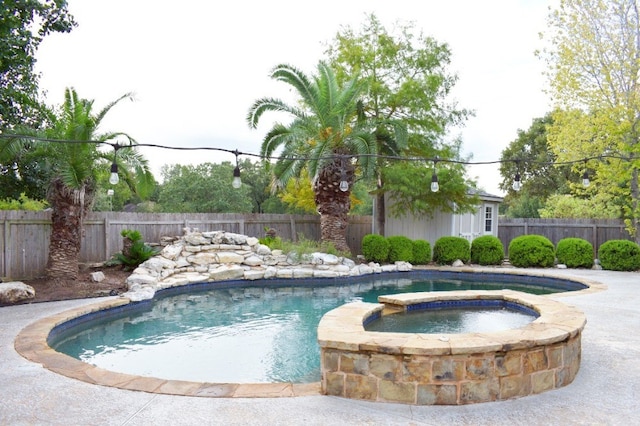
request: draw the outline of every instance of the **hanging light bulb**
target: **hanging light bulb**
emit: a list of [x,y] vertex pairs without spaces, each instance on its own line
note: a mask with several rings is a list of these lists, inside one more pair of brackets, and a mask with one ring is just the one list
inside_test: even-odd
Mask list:
[[585,170],[582,176],[582,183],[585,188],[589,187],[590,183],[590,178],[589,180],[588,172]]
[[437,175],[435,171],[435,169],[432,175],[432,176],[430,188],[432,192],[438,192],[439,190],[439,184]]
[[233,176],[232,186],[233,188],[238,189],[241,187],[242,183],[240,175],[240,171],[239,166],[234,167]]
[[113,185],[119,184],[118,167],[117,163],[113,162],[111,166],[111,173],[109,179],[109,183]]
[[111,167],[109,182],[112,186],[118,184],[119,180],[118,171],[118,166],[116,162],[117,158],[117,152],[121,147],[117,142],[113,145],[114,151],[114,158]]
[[521,182],[521,177],[519,173],[516,173],[514,181],[512,185],[512,187],[514,191],[518,191],[520,190],[522,185]]
[[346,172],[345,167],[345,162],[344,155],[341,159],[341,180],[339,186],[340,191],[345,192],[349,191],[349,183],[347,180]]

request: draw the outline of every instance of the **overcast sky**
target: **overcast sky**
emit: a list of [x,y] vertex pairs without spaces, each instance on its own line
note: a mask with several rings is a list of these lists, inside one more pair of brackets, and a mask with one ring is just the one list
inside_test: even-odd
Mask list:
[[[75,87],[80,97],[95,99],[97,110],[126,92],[135,92],[136,101],[123,103],[112,110],[103,123],[102,131],[126,131],[139,142],[175,146],[208,146],[257,153],[263,137],[275,119],[285,119],[276,115],[264,116],[257,131],[249,129],[244,118],[252,102],[264,96],[287,98],[289,88],[268,78],[269,71],[278,63],[288,63],[312,74],[328,43],[342,27],[349,26],[359,31],[367,13],[374,13],[389,30],[396,21],[414,21],[418,29],[451,47],[452,61],[449,71],[459,75],[454,97],[460,107],[474,110],[476,115],[453,136],[462,135],[464,153],[473,154],[473,162],[498,160],[503,149],[516,138],[518,129],[528,129],[533,119],[544,115],[550,108],[544,89],[543,64],[533,53],[542,46],[538,35],[545,30],[545,20],[551,0],[421,0],[330,0],[311,2],[281,0],[220,2],[201,0],[166,1],[162,0],[68,0],[69,8],[79,25],[70,34],[55,34],[46,38],[38,52],[37,70],[42,73],[41,88],[47,91],[48,104],[61,104],[65,87]],[[140,151],[149,159],[156,177],[160,179],[160,168],[163,164],[234,161],[233,155],[208,151],[178,151],[144,148]],[[498,165],[469,167],[469,176],[477,177],[481,188],[500,195]]]

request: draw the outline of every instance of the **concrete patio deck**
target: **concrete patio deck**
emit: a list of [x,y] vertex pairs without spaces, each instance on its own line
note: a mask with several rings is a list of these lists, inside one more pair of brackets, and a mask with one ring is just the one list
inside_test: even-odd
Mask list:
[[514,400],[461,406],[416,406],[358,401],[318,395],[288,398],[205,398],[164,395],[124,390],[90,384],[59,375],[21,357],[14,349],[14,339],[23,328],[37,320],[70,309],[93,303],[97,300],[80,300],[4,307],[0,310],[0,425],[157,425],[161,424],[182,425],[198,424],[287,425],[377,424],[396,425],[462,424],[469,425],[605,425],[640,424],[640,282],[640,273],[581,270],[545,270],[539,272],[560,277],[578,277],[603,283],[609,288],[605,291],[553,296],[562,302],[576,306],[586,314],[587,324],[582,337],[582,359],[581,368],[574,382],[564,388]]

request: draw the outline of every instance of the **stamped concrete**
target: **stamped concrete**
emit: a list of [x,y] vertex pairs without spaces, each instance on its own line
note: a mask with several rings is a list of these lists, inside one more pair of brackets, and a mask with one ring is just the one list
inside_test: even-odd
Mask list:
[[14,348],[15,338],[22,329],[40,319],[97,302],[91,299],[4,307],[0,310],[0,425],[64,424],[71,425],[225,424],[260,425],[297,424],[320,425],[370,424],[407,425],[451,424],[488,425],[506,424],[517,425],[603,425],[640,424],[640,332],[640,274],[584,270],[542,270],[543,274],[564,277],[579,277],[600,282],[608,287],[605,291],[554,296],[560,301],[576,306],[587,315],[587,324],[583,332],[581,368],[574,382],[566,387],[538,395],[507,401],[458,406],[410,406],[399,404],[364,402],[320,395],[284,398],[206,398],[157,394],[101,386],[72,379],[53,372],[20,356]]

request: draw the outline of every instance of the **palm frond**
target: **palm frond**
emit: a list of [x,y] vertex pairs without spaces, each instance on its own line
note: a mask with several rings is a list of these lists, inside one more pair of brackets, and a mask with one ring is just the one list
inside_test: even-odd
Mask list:
[[246,119],[251,128],[256,128],[258,124],[260,117],[266,112],[274,111],[287,112],[297,117],[304,117],[305,115],[304,111],[296,107],[290,106],[285,103],[281,100],[273,98],[263,98],[254,102],[254,103],[250,108],[247,114]]

